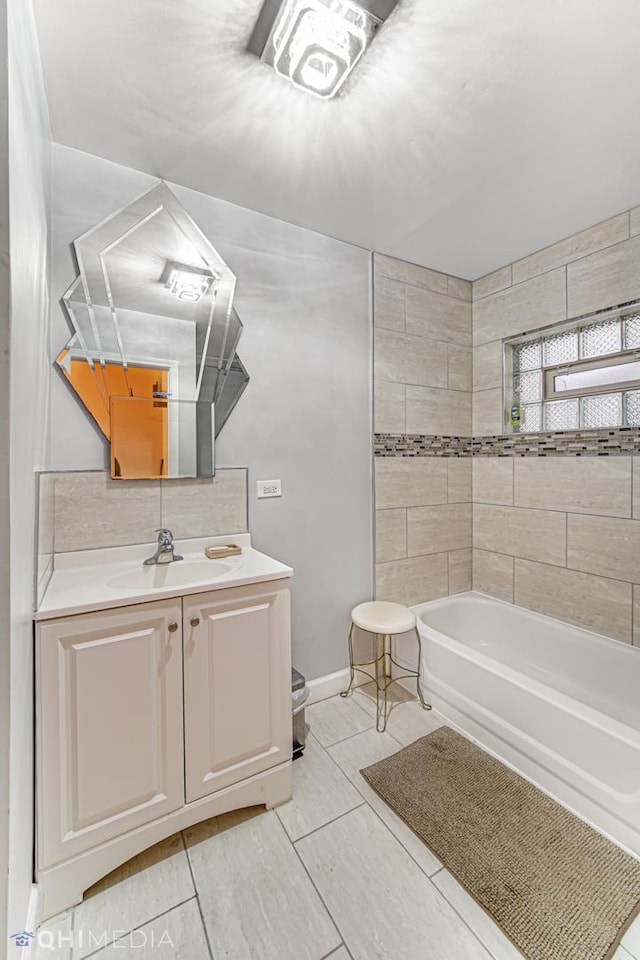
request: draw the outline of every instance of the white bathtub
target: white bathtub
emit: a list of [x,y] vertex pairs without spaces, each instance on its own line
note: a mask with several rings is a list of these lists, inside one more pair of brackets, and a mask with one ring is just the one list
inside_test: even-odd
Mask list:
[[435,708],[468,735],[623,846],[640,857],[640,650],[515,606],[472,592],[414,606],[423,643],[424,682]]

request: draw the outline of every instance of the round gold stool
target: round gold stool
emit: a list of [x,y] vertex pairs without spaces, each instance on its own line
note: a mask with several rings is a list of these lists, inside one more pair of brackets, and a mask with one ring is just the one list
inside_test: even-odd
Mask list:
[[[372,601],[360,604],[353,609],[351,616],[352,621],[348,637],[350,672],[350,680],[348,688],[340,696],[347,697],[351,691],[354,683],[355,671],[365,674],[376,686],[376,729],[380,732],[385,731],[388,715],[388,702],[387,691],[391,684],[401,679],[415,678],[418,698],[424,710],[431,710],[431,705],[425,702],[420,685],[420,672],[422,655],[420,634],[417,628],[416,616],[411,610],[400,604],[384,601]],[[408,671],[406,667],[395,660],[393,654],[393,636],[414,631],[417,639],[418,649],[417,671]],[[374,655],[372,660],[354,663],[353,648],[353,631],[356,626],[374,635]],[[392,666],[396,667],[405,673],[392,676]],[[366,667],[374,667],[375,674],[370,673]]]

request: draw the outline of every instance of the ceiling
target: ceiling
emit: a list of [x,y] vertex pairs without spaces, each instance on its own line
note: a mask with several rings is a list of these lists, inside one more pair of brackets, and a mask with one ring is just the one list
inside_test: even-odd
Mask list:
[[323,102],[289,85],[245,49],[262,0],[34,0],[55,140],[279,218],[385,253],[471,279],[640,202],[640,144],[638,58],[640,2],[629,0],[402,0],[337,99]]

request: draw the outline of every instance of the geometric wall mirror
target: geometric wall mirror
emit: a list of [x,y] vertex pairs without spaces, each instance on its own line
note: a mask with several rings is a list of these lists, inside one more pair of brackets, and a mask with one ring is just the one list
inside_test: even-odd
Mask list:
[[61,299],[74,334],[55,360],[57,367],[110,444],[111,477],[118,479],[209,477],[214,475],[214,442],[249,381],[248,374],[236,352],[243,326],[233,306],[236,277],[165,183],[161,181],[130,204],[116,211],[73,241],[79,274]]

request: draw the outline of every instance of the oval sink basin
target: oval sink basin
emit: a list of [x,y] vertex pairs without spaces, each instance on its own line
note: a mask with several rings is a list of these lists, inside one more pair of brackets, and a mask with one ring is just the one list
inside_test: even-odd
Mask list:
[[129,566],[108,580],[107,585],[115,589],[158,589],[212,582],[223,576],[233,569],[237,569],[237,565],[217,560],[187,560],[151,565]]

